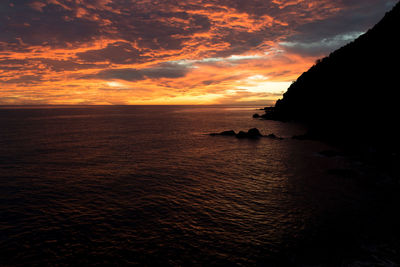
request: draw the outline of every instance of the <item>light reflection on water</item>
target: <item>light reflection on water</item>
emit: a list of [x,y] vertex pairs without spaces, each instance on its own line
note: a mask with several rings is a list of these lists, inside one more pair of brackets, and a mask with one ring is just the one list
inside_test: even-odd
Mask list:
[[[0,110],[0,129],[1,258],[4,264],[40,264],[45,258],[47,264],[169,264],[173,265],[202,264],[235,264],[254,265],[268,262],[300,240],[309,230],[318,226],[319,220],[352,209],[352,204],[364,195],[351,180],[326,175],[326,169],[342,167],[349,163],[343,158],[324,158],[315,153],[328,147],[315,142],[291,140],[290,136],[304,132],[300,125],[251,119],[251,115],[256,112],[256,107],[196,107],[120,106],[116,107],[90,107]],[[264,134],[274,133],[287,139],[240,140],[230,137],[210,137],[208,133],[229,130],[247,130],[256,126]]]

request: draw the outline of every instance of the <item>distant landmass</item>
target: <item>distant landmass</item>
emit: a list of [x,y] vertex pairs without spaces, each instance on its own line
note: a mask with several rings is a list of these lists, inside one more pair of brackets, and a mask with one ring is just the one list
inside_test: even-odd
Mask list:
[[400,1],[378,24],[354,41],[333,52],[329,56],[319,60],[306,72],[301,75],[288,89],[281,99],[277,101],[274,108],[267,108],[263,118],[286,121],[297,121],[306,123],[309,127],[309,135],[338,142],[361,146],[378,147],[387,149],[398,148],[400,136],[399,126],[400,102],[398,97],[400,88],[400,44],[399,40],[400,28]]

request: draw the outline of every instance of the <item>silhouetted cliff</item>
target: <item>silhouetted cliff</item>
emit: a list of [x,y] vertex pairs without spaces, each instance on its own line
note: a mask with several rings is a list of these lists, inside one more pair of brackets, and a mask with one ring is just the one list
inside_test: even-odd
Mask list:
[[277,101],[275,108],[270,115],[271,119],[301,121],[308,124],[312,134],[332,140],[345,140],[350,143],[365,144],[387,144],[400,138],[398,127],[400,102],[398,98],[400,87],[399,79],[400,71],[400,44],[399,40],[400,28],[400,1],[381,21],[366,33],[354,41],[335,51],[325,58],[318,60],[316,64],[298,78],[288,89],[281,99]]

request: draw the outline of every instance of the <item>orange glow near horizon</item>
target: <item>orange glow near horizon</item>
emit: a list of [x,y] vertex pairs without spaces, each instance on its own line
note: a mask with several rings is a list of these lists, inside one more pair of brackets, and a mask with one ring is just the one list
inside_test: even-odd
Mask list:
[[[120,0],[31,0],[21,3],[5,0],[0,5],[5,11],[0,19],[3,31],[0,35],[0,105],[27,104],[97,104],[101,105],[132,104],[273,104],[296,78],[313,64],[316,59],[326,54],[330,48],[322,47],[318,53],[303,51],[306,45],[287,40],[301,34],[301,29],[314,22],[328,20],[353,7],[329,1],[288,1],[272,0],[268,1],[252,0],[247,5],[234,0],[229,5],[224,1],[209,1],[205,3],[200,0],[186,1],[179,4],[167,0],[156,4],[149,0],[132,1],[131,6]],[[301,49],[295,49],[297,43]]]

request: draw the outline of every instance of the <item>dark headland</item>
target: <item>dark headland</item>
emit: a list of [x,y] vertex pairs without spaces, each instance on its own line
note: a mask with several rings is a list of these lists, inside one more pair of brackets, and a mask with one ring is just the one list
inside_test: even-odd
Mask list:
[[[364,259],[380,253],[383,259],[380,266],[397,266],[400,261],[400,220],[396,211],[400,204],[399,192],[400,188],[400,129],[399,125],[400,107],[400,75],[400,1],[374,27],[352,42],[333,52],[328,56],[319,60],[308,70],[301,75],[288,89],[281,99],[276,102],[275,106],[265,108],[265,114],[252,117],[289,122],[297,122],[305,124],[309,130],[304,135],[295,137],[301,140],[311,139],[326,142],[332,145],[359,164],[363,173],[357,183],[358,188],[366,188],[380,196],[374,200],[372,205],[366,204],[366,208],[334,219],[327,223],[325,231],[315,235],[312,242],[306,242],[290,252],[289,256],[294,251],[304,259],[313,259],[319,264],[323,260],[315,260],[316,255],[325,255],[320,258],[336,255],[339,260],[335,263],[334,259],[326,266],[345,266],[338,264],[346,258],[358,258],[361,267]],[[341,175],[347,179],[353,176],[349,170],[331,170],[331,174]],[[360,252],[362,247],[379,248],[367,253]],[[328,157],[339,155],[331,151],[319,152]]]
[[301,75],[288,89],[281,99],[277,101],[275,107],[266,108],[263,118],[276,120],[304,122],[308,127],[309,131],[305,137],[321,139],[354,149],[380,151],[393,154],[399,152],[400,136],[399,125],[400,106],[399,97],[400,85],[399,75],[400,67],[400,44],[399,40],[400,26],[400,2],[395,7],[385,15],[383,19],[367,32],[352,42],[333,52],[328,56],[317,61],[315,65]]

